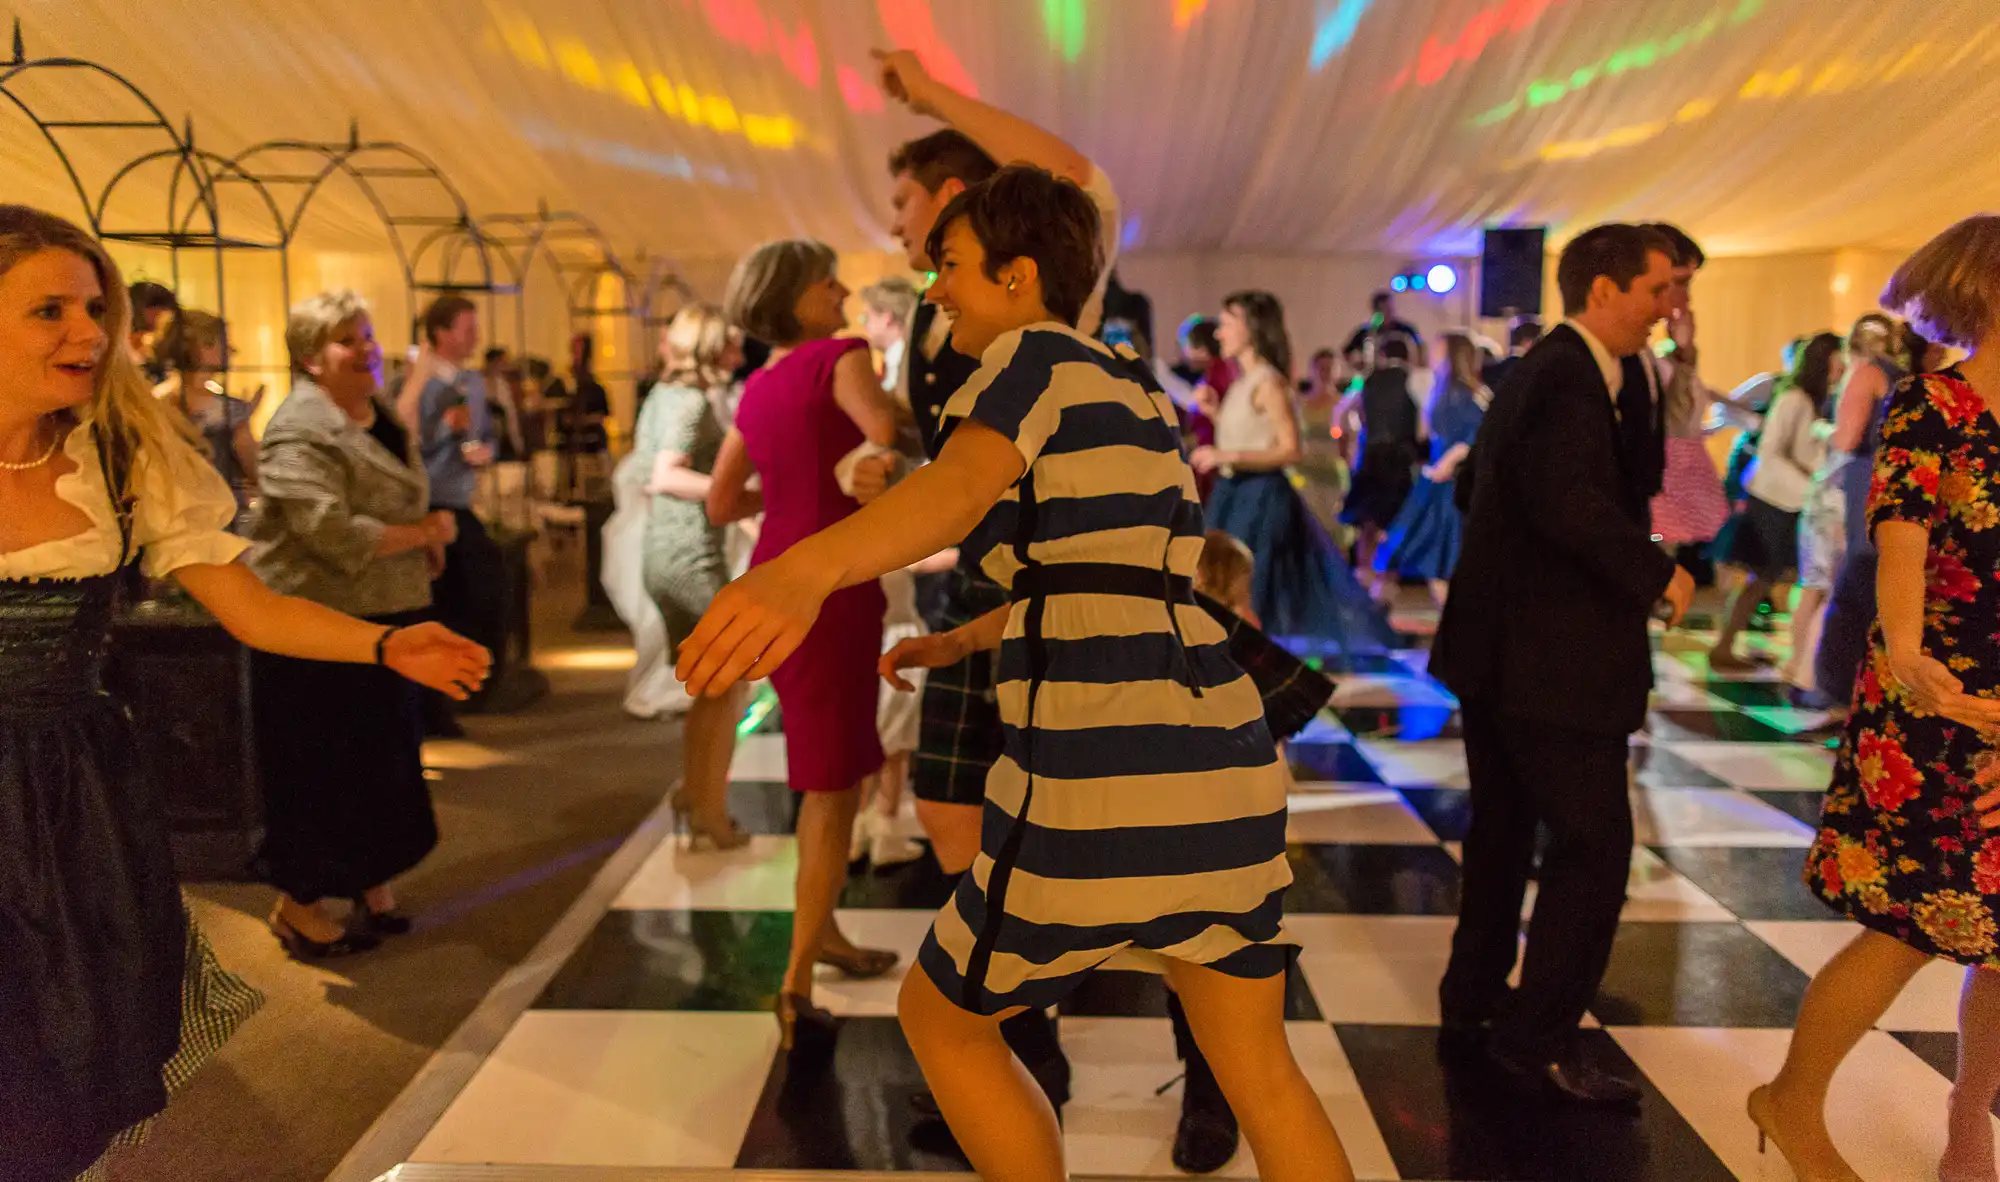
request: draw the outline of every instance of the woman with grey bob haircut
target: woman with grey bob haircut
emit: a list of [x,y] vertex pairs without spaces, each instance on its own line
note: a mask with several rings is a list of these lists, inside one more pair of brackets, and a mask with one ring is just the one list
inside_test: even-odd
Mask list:
[[[271,588],[393,627],[408,627],[429,617],[431,584],[455,531],[451,514],[428,512],[428,480],[402,424],[380,403],[381,355],[367,307],[353,292],[312,296],[293,309],[286,330],[295,384],[266,429],[259,456],[259,501],[250,522],[251,566]],[[294,958],[315,959],[367,950],[382,936],[410,931],[410,921],[398,912],[389,880],[417,864],[436,844],[437,830],[421,762],[419,698],[408,684],[382,670],[255,654],[251,664],[256,740],[266,799],[266,834],[257,869],[281,893],[269,926]],[[354,910],[345,927],[323,908],[327,898],[353,900]]]

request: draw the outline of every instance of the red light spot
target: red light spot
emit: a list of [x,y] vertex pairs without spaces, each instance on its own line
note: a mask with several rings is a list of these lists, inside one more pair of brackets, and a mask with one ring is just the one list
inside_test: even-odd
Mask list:
[[1548,9],[1562,0],[1495,0],[1469,18],[1453,37],[1429,36],[1424,40],[1415,63],[1399,72],[1389,88],[1393,93],[1413,79],[1421,86],[1430,86],[1443,79],[1458,65],[1471,63],[1482,55],[1502,33],[1519,33],[1537,21]]
[[836,67],[836,81],[843,99],[851,110],[862,113],[875,113],[883,111],[886,105],[885,98],[875,83],[852,66],[841,64]]
[[725,40],[757,52],[764,52],[769,42],[769,25],[754,0],[704,0],[704,11],[713,30]]
[[817,90],[820,82],[821,65],[816,43],[808,26],[801,24],[796,34],[789,37],[774,24],[773,29],[777,46],[777,55],[789,71],[807,88]]
[[933,77],[970,96],[977,97],[978,91],[965,67],[937,30],[929,0],[877,0],[878,17],[889,41],[897,47],[915,51]]

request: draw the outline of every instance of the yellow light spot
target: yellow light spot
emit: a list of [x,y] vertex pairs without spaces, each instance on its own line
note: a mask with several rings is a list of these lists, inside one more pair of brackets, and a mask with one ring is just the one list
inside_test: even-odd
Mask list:
[[1801,66],[1793,65],[1771,81],[1770,93],[1774,97],[1782,97],[1796,88],[1803,79],[1803,70]]
[[1193,21],[1208,5],[1208,0],[1174,0],[1174,10],[1172,19],[1173,27],[1179,30],[1184,30],[1190,27]]
[[688,84],[682,83],[675,86],[684,118],[690,123],[699,124],[703,122],[703,109],[700,95]]
[[704,96],[702,103],[705,122],[713,129],[719,132],[732,133],[741,130],[741,120],[731,102],[726,96],[716,95]]
[[540,69],[549,69],[552,63],[549,51],[533,21],[522,14],[501,12],[495,14],[500,34],[512,55],[519,63]]
[[1926,41],[1913,45],[1883,75],[1882,82],[1893,81],[1909,71],[1931,51],[1930,43]]
[[1754,99],[1763,97],[1770,87],[1770,74],[1760,71],[1751,76],[1743,85],[1739,92],[1739,97],[1746,99]]
[[1716,100],[1704,98],[1689,101],[1675,113],[1674,123],[1690,123],[1705,117],[1713,112],[1717,105]]
[[1831,283],[1831,291],[1837,295],[1846,295],[1851,289],[1852,283],[1850,275],[1846,273],[1840,273],[1835,275]]
[[634,64],[628,61],[621,61],[612,66],[611,77],[612,87],[619,96],[632,105],[650,110],[653,105],[646,79]]
[[607,87],[601,65],[586,45],[572,39],[564,39],[555,43],[554,48],[557,62],[564,75],[578,85],[588,89],[601,91]]
[[684,118],[680,98],[674,83],[663,75],[655,73],[649,77],[650,86],[658,109],[670,116],[677,118]]
[[745,137],[752,145],[762,148],[791,149],[798,139],[799,127],[788,115],[760,115],[747,113],[742,116],[742,129]]
[[1605,136],[1603,146],[1607,148],[1615,148],[1631,146],[1648,140],[1660,134],[1667,125],[1662,120],[1649,123],[1633,125],[1614,130]]
[[1853,63],[1844,57],[1835,60],[1824,67],[1817,73],[1807,88],[1807,92],[1814,95],[1839,92],[1847,88],[1848,81],[1857,71]]

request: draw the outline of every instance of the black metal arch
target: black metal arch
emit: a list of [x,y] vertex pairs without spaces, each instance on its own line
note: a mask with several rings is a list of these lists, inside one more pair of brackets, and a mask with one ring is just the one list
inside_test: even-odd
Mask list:
[[[379,220],[403,273],[408,317],[417,316],[419,292],[466,291],[491,293],[497,290],[490,253],[482,236],[464,233],[474,225],[470,209],[458,189],[432,159],[402,142],[387,140],[362,140],[357,122],[350,122],[348,141],[271,140],[248,147],[231,159],[237,166],[268,165],[269,169],[258,174],[263,185],[296,194],[282,216],[287,245],[296,239],[312,201],[335,176],[345,177],[358,188]],[[478,281],[453,282],[452,275],[462,249],[472,249],[477,263]],[[414,181],[427,193],[423,206],[417,207],[399,185],[383,186],[382,181]],[[458,246],[434,256],[425,249],[437,241],[457,240]],[[316,161],[304,168],[286,168],[301,160]]]
[[[638,260],[645,268],[645,277],[637,305],[640,323],[647,329],[656,329],[668,323],[680,308],[698,299],[699,295],[683,278],[678,264],[670,257],[648,259],[642,252]],[[670,303],[667,297],[670,293],[674,297]]]

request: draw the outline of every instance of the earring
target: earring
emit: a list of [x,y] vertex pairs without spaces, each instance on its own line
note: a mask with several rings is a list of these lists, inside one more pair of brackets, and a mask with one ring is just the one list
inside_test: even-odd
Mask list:
[[1006,290],[1010,293],[1015,293],[1017,281],[1013,279],[1010,279]]

